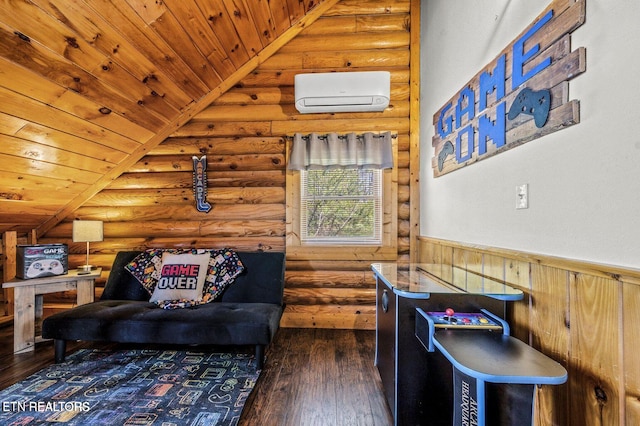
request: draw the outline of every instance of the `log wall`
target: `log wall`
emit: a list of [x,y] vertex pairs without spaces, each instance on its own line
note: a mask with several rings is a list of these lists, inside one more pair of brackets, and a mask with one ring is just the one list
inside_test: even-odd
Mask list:
[[[65,242],[70,245],[70,266],[82,264],[85,245],[71,242],[71,220],[76,219],[105,220],[105,241],[91,244],[91,263],[102,266],[106,277],[115,254],[119,250],[155,247],[231,247],[240,250],[286,251],[285,219],[286,199],[286,137],[298,132],[336,132],[391,131],[397,135],[398,203],[398,260],[408,261],[410,245],[410,158],[410,114],[411,0],[343,0],[260,65],[257,69],[151,151],[141,160],[45,235],[39,242]],[[282,323],[284,327],[320,327],[373,329],[375,325],[375,283],[370,272],[370,261],[339,261],[321,255],[306,259],[287,259],[285,302],[287,307]],[[294,75],[303,72],[360,71],[385,70],[391,72],[391,106],[381,113],[299,114],[294,106]],[[207,214],[196,211],[192,190],[192,156],[208,155],[208,201],[214,207]],[[48,300],[50,307],[62,307],[66,297]],[[419,0],[412,4],[419,18]]]
[[[568,370],[568,382],[560,386],[542,386],[538,388],[535,425],[640,425],[640,334],[637,330],[640,319],[640,271],[512,251],[466,245],[456,242],[420,237],[418,241],[419,253],[418,257],[421,262],[458,266],[507,283],[524,291],[525,299],[509,304],[508,315],[512,335],[529,344],[562,364]],[[450,280],[448,268],[443,267],[441,277]]]

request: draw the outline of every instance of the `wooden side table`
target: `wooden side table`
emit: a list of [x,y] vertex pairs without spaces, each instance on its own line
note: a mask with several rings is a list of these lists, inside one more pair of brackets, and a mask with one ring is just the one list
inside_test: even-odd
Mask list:
[[22,353],[34,350],[35,343],[40,339],[35,337],[36,310],[37,299],[41,298],[43,294],[73,290],[77,291],[76,305],[80,305],[93,302],[95,294],[95,279],[101,276],[102,269],[98,268],[87,274],[79,274],[77,270],[71,270],[68,274],[23,280],[16,278],[2,284],[2,288],[14,288],[14,353]]

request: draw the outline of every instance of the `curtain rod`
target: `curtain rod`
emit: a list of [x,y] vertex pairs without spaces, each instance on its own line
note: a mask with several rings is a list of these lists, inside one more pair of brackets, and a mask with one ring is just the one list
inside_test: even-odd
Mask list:
[[[328,137],[328,133],[323,133],[325,134],[318,134],[318,138],[322,139],[326,139]],[[347,134],[342,134],[337,136],[340,139],[345,139],[347,138]],[[285,135],[285,139],[293,140],[295,136]],[[394,139],[398,137],[397,133],[390,135],[392,139]],[[311,136],[308,134],[306,135],[300,136],[304,139],[307,139]],[[355,135],[358,137],[362,137],[364,133],[362,133]],[[377,133],[379,134],[374,134],[374,137],[378,137],[383,133]],[[372,132],[370,133],[374,133],[376,132]]]

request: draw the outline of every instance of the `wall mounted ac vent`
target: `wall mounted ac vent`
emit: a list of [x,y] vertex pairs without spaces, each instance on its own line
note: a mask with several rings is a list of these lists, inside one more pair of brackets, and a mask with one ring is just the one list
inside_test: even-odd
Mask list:
[[389,105],[390,95],[390,73],[385,71],[367,71],[365,72],[314,73],[295,75],[295,107],[301,113],[355,112],[365,112],[382,111]]

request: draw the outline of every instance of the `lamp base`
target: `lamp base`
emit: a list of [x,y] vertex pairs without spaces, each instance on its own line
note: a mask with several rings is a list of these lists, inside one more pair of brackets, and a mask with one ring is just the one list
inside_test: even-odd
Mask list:
[[91,265],[82,265],[77,268],[78,270],[78,274],[87,274],[91,273],[92,269],[95,266]]

